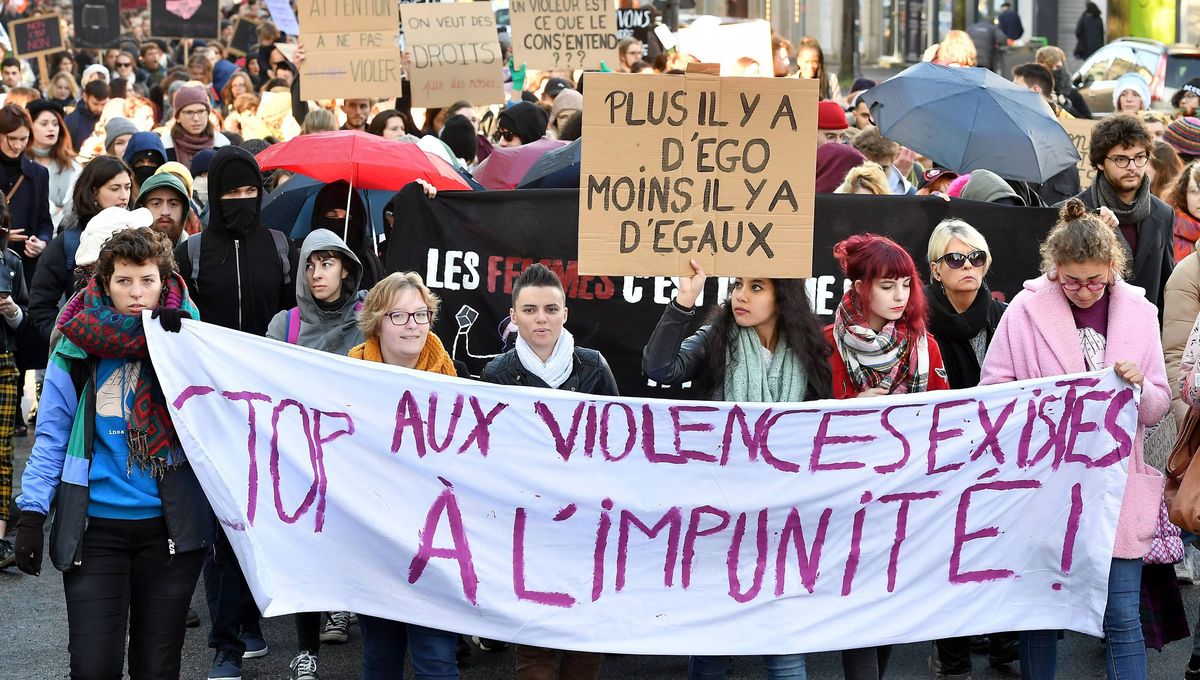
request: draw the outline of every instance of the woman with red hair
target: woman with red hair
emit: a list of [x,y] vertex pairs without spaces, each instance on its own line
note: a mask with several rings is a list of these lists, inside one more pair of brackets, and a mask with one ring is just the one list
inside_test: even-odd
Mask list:
[[834,255],[844,273],[852,282],[836,311],[834,323],[825,329],[826,338],[836,350],[830,358],[833,376],[833,393],[836,398],[866,397],[950,389],[937,342],[926,331],[926,304],[914,261],[907,251],[890,239],[872,234],[862,234],[846,239],[835,246]]

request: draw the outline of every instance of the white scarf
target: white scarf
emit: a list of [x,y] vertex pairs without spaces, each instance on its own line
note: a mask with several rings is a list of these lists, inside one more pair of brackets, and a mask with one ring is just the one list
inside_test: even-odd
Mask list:
[[521,364],[529,371],[541,379],[552,388],[558,389],[570,376],[573,370],[574,342],[572,334],[564,328],[561,333],[548,362],[543,362],[519,333],[516,342],[516,351]]

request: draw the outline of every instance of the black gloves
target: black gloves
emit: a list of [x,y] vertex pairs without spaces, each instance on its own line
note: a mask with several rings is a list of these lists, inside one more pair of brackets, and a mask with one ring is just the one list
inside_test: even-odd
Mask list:
[[21,571],[27,574],[35,576],[40,575],[44,543],[44,526],[46,515],[32,511],[21,511],[17,524],[14,548],[16,555],[16,564]]
[[192,319],[191,313],[180,309],[163,307],[155,307],[152,313],[152,318],[159,320],[162,327],[166,332],[178,333],[181,329],[181,322],[183,318]]

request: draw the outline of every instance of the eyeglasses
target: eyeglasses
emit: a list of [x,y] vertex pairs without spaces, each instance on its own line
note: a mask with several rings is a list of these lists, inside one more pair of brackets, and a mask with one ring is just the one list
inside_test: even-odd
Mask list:
[[428,310],[420,310],[415,312],[411,312],[398,311],[386,313],[384,316],[388,317],[394,326],[403,326],[407,324],[410,318],[420,325],[425,325],[430,323],[433,314]]
[[983,267],[987,261],[987,253],[981,250],[974,250],[966,254],[955,252],[947,253],[937,260],[946,264],[950,269],[961,269],[968,261],[974,267],[979,268]]
[[498,141],[502,139],[507,142],[511,142],[516,135],[511,131],[503,128],[498,130],[493,137],[493,141]]
[[208,115],[208,109],[197,109],[195,110],[183,110],[179,112],[179,115],[194,118],[202,118]]
[[1110,161],[1119,168],[1127,168],[1132,161],[1136,168],[1143,168],[1149,161],[1149,154],[1140,154],[1131,158],[1123,155],[1113,156],[1107,156],[1106,159]]
[[1089,282],[1070,282],[1064,281],[1059,284],[1066,291],[1074,292],[1086,287],[1089,291],[1098,292],[1103,289],[1109,284],[1105,281]]

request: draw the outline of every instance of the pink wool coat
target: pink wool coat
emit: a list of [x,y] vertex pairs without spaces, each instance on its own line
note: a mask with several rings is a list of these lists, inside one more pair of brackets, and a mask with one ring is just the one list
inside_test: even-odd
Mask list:
[[[1163,475],[1143,461],[1144,427],[1158,423],[1168,411],[1172,399],[1165,372],[1156,307],[1146,300],[1141,289],[1120,281],[1105,293],[1110,296],[1104,364],[1110,366],[1119,361],[1130,361],[1139,366],[1145,375],[1138,413],[1138,425],[1129,466],[1129,475],[1119,517],[1113,557],[1129,559],[1141,558],[1148,552],[1155,530],[1164,484]],[[1024,290],[1015,297],[1002,318],[988,351],[981,373],[981,385],[1083,372],[1087,369],[1068,301],[1057,282],[1043,276],[1024,283]]]

